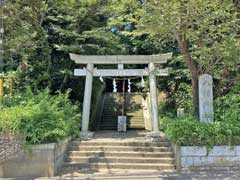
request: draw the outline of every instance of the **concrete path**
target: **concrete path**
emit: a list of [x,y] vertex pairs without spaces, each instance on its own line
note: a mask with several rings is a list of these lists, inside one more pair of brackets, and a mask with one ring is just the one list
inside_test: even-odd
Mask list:
[[240,171],[238,170],[223,169],[220,169],[216,170],[200,170],[188,171],[184,171],[180,173],[176,172],[169,172],[147,171],[125,171],[117,172],[113,171],[109,172],[93,172],[87,171],[85,172],[83,171],[79,173],[66,174],[58,177],[52,178],[34,178],[18,179],[20,178],[4,179],[7,180],[45,180],[49,179],[54,180],[240,180]]

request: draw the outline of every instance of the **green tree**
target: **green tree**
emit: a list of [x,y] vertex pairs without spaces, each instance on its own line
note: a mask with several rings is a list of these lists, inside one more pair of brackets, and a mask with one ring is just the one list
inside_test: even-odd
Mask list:
[[20,87],[27,84],[32,85],[43,85],[47,83],[48,79],[48,74],[46,70],[48,66],[48,64],[50,49],[49,51],[46,35],[42,26],[47,7],[45,1],[18,0],[14,1],[10,0],[5,3],[3,7],[4,27],[5,31],[4,32],[4,71],[13,71],[18,70],[19,86]]
[[240,30],[238,14],[236,9],[231,1],[224,0],[220,1],[210,0],[203,1],[199,0],[192,1],[188,0],[150,0],[145,3],[142,9],[139,26],[143,32],[147,32],[156,35],[160,38],[165,37],[173,38],[178,42],[178,46],[184,58],[184,62],[190,71],[192,83],[193,101],[194,111],[197,115],[198,109],[198,76],[203,73],[207,73],[214,74],[214,72],[217,68],[233,70],[236,65],[239,61],[239,50],[240,45],[238,36]]
[[61,0],[57,1],[53,0],[48,0],[48,6],[47,13],[44,21],[43,26],[48,36],[48,40],[51,50],[50,70],[51,88],[54,91],[59,90],[64,91],[68,88],[72,88],[73,90],[71,94],[76,99],[80,99],[82,95],[78,92],[83,90],[83,80],[79,81],[73,77],[71,73],[76,65],[70,60],[69,53],[74,53],[86,55],[122,54],[126,54],[127,49],[125,47],[121,42],[121,38],[112,33],[106,26],[108,17],[101,8],[106,4],[104,2],[92,0],[73,0],[69,1]]

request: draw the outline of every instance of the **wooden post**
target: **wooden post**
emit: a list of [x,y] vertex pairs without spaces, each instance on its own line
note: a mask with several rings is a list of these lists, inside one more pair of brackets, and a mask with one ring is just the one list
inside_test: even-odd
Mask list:
[[0,78],[0,99],[1,101],[4,95],[4,79],[2,78]]

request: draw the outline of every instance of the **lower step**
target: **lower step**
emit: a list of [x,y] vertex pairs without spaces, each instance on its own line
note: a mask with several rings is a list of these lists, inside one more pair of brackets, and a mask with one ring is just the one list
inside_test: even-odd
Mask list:
[[149,170],[174,170],[175,168],[176,167],[172,164],[149,164],[131,163],[74,163],[70,162],[64,164],[63,168],[67,170],[78,170],[86,168],[87,169],[129,169]]
[[171,148],[169,147],[137,147],[139,146],[134,147],[118,146],[74,146],[74,144],[71,148],[71,150],[78,151],[123,151],[141,152],[171,152]]
[[87,156],[104,157],[129,157],[129,159],[142,157],[153,158],[173,158],[174,156],[175,155],[171,152],[155,152],[157,153],[149,152],[151,153],[145,152],[128,152],[114,151],[110,152],[98,151],[69,151],[69,156]]
[[96,157],[92,156],[88,157],[83,157],[71,156],[68,158],[68,162],[83,163],[129,163],[130,164],[135,163],[143,163],[166,164],[172,164],[174,163],[174,159],[172,158],[135,158],[130,160],[132,161],[129,161],[129,157]]
[[85,145],[90,146],[95,146],[93,145],[100,146],[133,146],[150,147],[166,147],[166,146],[170,147],[170,144],[166,139],[162,138],[158,141],[160,142],[150,142],[142,140],[136,141],[103,141],[93,141],[95,140],[87,141],[77,141],[77,140],[72,142],[72,145],[83,146]]

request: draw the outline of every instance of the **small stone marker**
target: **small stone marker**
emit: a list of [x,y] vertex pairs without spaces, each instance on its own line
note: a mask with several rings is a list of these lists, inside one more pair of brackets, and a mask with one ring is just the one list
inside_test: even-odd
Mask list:
[[184,110],[184,108],[178,108],[177,111],[177,117],[179,117],[179,118],[184,116],[185,115]]
[[118,116],[118,132],[126,132],[126,127],[127,117],[125,116]]
[[214,117],[213,106],[213,83],[212,76],[207,74],[204,74],[199,77],[199,111],[200,121],[203,122],[212,122]]

